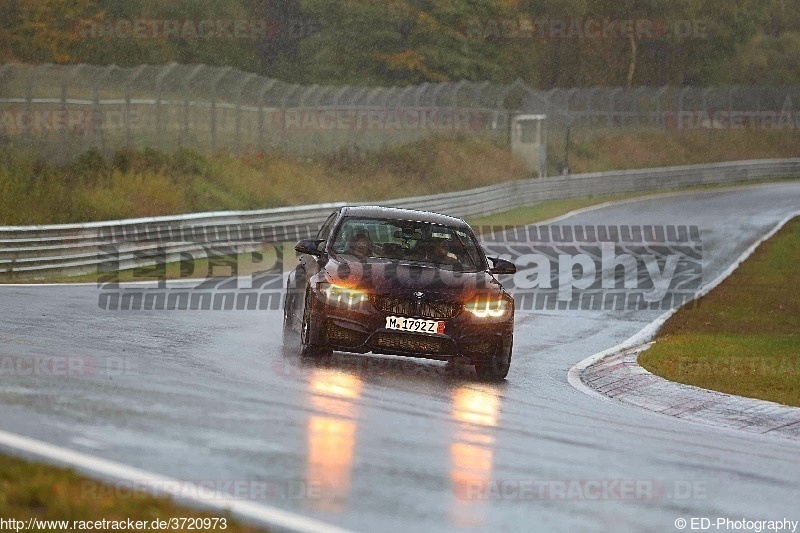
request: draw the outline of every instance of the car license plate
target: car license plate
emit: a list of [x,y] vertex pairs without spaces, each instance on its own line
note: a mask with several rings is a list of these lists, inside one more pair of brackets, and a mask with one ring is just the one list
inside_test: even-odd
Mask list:
[[438,334],[443,334],[445,329],[445,322],[441,321],[418,319],[394,316],[388,316],[386,319],[386,328],[389,329],[410,332]]

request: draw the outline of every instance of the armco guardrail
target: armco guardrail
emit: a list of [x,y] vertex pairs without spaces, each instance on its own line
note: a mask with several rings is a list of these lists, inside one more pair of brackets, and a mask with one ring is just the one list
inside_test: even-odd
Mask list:
[[[239,251],[256,248],[260,242],[286,242],[311,237],[332,211],[345,203],[325,204],[251,211],[232,211],[77,224],[17,227],[0,227],[0,278],[33,279],[56,275],[62,276],[154,265],[159,253],[168,260],[178,260],[183,252],[203,255],[209,246],[219,247],[237,243]],[[653,191],[699,185],[726,184],[744,181],[800,177],[800,158],[745,161],[594,173],[515,181],[471,190],[377,202],[381,205],[436,211],[460,217],[486,215],[547,200],[573,198],[592,195]]]

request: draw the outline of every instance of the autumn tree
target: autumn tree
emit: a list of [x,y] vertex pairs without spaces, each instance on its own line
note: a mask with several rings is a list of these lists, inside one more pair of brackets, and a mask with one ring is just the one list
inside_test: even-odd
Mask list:
[[304,11],[320,22],[320,32],[300,43],[300,60],[275,73],[284,78],[319,83],[334,79],[342,83],[365,85],[407,84],[434,81],[469,79],[475,80],[496,79],[502,76],[503,67],[500,48],[490,43],[469,37],[465,32],[465,23],[472,18],[503,17],[512,13],[516,2],[509,0],[496,1],[478,0],[457,2],[437,0],[306,0],[302,2]]
[[73,63],[80,59],[86,44],[76,29],[81,19],[98,14],[98,7],[95,0],[39,0],[35,1],[15,0],[8,0],[0,4],[0,60],[7,62],[23,61],[37,63]]

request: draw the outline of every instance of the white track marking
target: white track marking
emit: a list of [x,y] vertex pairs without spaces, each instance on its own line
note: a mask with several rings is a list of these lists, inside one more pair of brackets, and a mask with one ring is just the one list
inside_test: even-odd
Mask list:
[[49,462],[69,466],[91,475],[105,479],[135,483],[135,486],[149,489],[148,494],[173,497],[176,501],[183,501],[203,508],[229,512],[245,520],[297,532],[320,533],[342,533],[349,531],[321,521],[269,506],[235,498],[223,493],[208,494],[210,491],[191,482],[182,481],[152,473],[109,460],[100,458],[26,437],[17,435],[0,430],[0,447],[16,451],[22,455],[45,459]]

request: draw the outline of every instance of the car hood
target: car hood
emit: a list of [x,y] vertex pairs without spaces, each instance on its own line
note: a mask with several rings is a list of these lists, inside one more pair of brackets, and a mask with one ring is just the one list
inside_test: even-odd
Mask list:
[[445,269],[426,264],[386,259],[370,258],[363,260],[348,260],[344,258],[331,257],[323,270],[328,282],[380,293],[393,294],[423,292],[432,297],[444,299],[463,299],[478,293],[498,294],[502,292],[502,287],[488,271],[464,272]]

